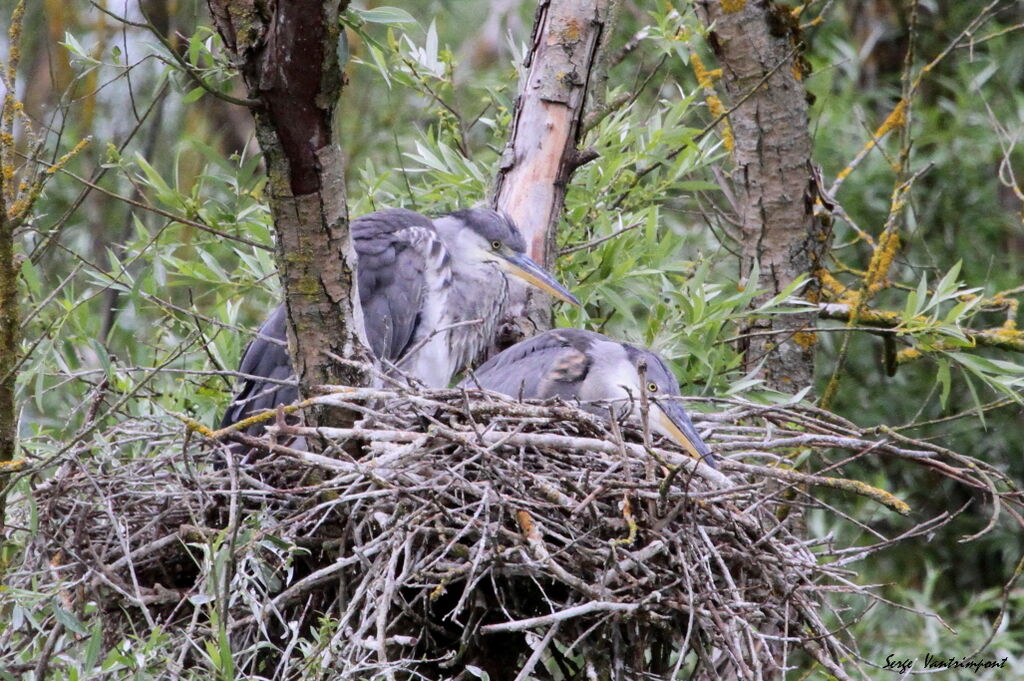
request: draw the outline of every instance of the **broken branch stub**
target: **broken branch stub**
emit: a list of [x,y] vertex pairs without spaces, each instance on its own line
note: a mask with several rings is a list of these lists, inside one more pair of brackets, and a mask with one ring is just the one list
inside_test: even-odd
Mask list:
[[[614,3],[609,0],[552,0],[540,3],[536,13],[530,50],[524,64],[527,71],[521,83],[510,134],[496,179],[492,205],[515,219],[527,243],[529,256],[549,268],[554,256],[555,228],[563,209],[565,194],[571,175],[584,158],[578,148],[588,95],[593,93],[595,81],[600,83],[598,76],[606,36],[611,30]],[[497,343],[500,349],[551,327],[550,299],[517,283],[512,285],[510,310]]]

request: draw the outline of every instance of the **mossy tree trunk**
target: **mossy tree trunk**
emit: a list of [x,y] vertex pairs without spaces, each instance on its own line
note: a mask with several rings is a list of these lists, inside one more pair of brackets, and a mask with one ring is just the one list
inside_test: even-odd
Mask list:
[[15,223],[9,218],[5,198],[7,188],[0,172],[0,491],[0,530],[4,525],[6,502],[7,470],[16,457],[18,422],[15,400],[15,393],[20,340],[20,323],[18,307],[18,267],[15,260],[13,231]]
[[[563,213],[566,188],[575,169],[595,156],[578,148],[588,101],[600,96],[604,86],[602,77],[606,43],[611,33],[618,3],[613,0],[544,0],[537,7],[529,52],[525,60],[526,76],[521,82],[511,130],[497,175],[492,203],[495,208],[511,215],[522,231],[532,258],[549,269],[553,264],[557,223]],[[497,340],[498,350],[551,327],[551,301],[548,296],[518,283],[513,284],[510,311]]]
[[[19,275],[24,256],[18,253],[16,247],[19,231],[32,221],[34,206],[42,194],[46,182],[87,144],[86,140],[79,141],[73,149],[50,165],[42,161],[46,147],[40,140],[46,136],[35,137],[29,119],[24,113],[24,104],[17,98],[18,84],[15,80],[20,62],[26,3],[22,0],[14,8],[9,21],[6,64],[0,61],[0,77],[3,93],[0,103],[0,531],[6,526],[6,504],[11,472],[18,470],[24,463],[17,460],[19,420],[16,393],[18,372],[24,358],[21,347],[22,335],[19,305]],[[18,148],[19,138],[37,140],[27,150]]]
[[[289,319],[289,347],[301,394],[309,396],[314,386],[325,384],[367,385],[371,374],[358,364],[338,363],[329,354],[366,364],[372,361],[364,335],[355,276],[355,259],[345,200],[344,159],[331,123],[344,79],[336,52],[340,31],[339,14],[348,3],[344,0],[293,0],[287,3],[266,4],[255,0],[207,0],[214,22],[248,85],[258,141],[265,156],[270,204],[276,231],[277,260]],[[313,412],[314,424],[346,422],[351,416]]]
[[[732,178],[740,215],[742,237],[741,274],[748,277],[757,265],[760,275],[748,284],[767,291],[753,302],[758,305],[786,288],[801,275],[812,276],[829,245],[829,236],[813,213],[818,194],[812,166],[807,94],[802,81],[804,66],[799,28],[789,9],[766,0],[697,0],[698,14],[711,29],[708,40],[722,68],[721,80],[727,96],[728,120],[734,141]],[[807,330],[814,326],[815,312],[755,320],[749,330],[745,356],[748,369],[764,360],[763,377],[770,388],[793,394],[814,383],[814,333]],[[817,301],[818,284],[813,279],[802,291],[809,300]]]

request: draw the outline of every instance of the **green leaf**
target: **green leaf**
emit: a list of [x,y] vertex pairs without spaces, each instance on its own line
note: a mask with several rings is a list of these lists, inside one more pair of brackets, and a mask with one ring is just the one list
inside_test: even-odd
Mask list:
[[958,287],[958,277],[961,269],[962,261],[958,261],[942,278],[936,287],[935,293],[934,297],[940,301],[950,298],[955,292]]
[[182,102],[188,104],[199,100],[206,94],[207,90],[199,85],[191,90],[182,98]]
[[381,6],[371,9],[365,9],[351,8],[353,12],[365,22],[369,23],[386,24],[416,24],[417,22],[415,18],[405,10],[396,7],[388,6]]
[[66,629],[81,636],[85,636],[89,635],[89,631],[77,618],[74,614],[66,610],[55,602],[52,606],[52,610],[55,617]]
[[38,271],[36,267],[30,259],[26,259],[21,265],[20,272],[22,278],[33,297],[41,296],[42,286]]
[[70,33],[66,32],[64,36],[64,42],[59,43],[76,57],[82,60],[92,63],[99,63],[89,55],[74,35]]
[[925,308],[928,297],[927,274],[923,274],[917,290],[916,295],[915,305],[912,312],[908,317],[908,321],[914,317],[919,316]]
[[160,174],[142,155],[137,153],[134,160],[143,171],[147,183],[156,190],[157,197],[162,202],[175,208],[182,208],[183,204],[180,193],[173,189],[164,179]]
[[951,377],[949,360],[945,358],[941,358],[938,363],[937,380],[941,388],[940,397],[940,404],[943,409],[946,408],[951,387]]
[[425,48],[426,55],[436,63],[438,55],[439,44],[437,31],[436,22],[432,20],[427,32]]
[[371,45],[369,48],[370,53],[377,67],[378,72],[380,73],[389,89],[391,88],[391,79],[389,76],[389,69],[387,65],[382,51],[378,48]]
[[97,618],[91,629],[90,637],[86,646],[84,658],[83,668],[87,670],[93,669],[97,665],[102,650],[103,638],[102,622]]

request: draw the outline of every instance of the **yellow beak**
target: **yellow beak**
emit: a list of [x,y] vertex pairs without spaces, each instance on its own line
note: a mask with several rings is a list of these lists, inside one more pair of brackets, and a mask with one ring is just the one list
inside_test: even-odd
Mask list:
[[505,268],[509,273],[546,292],[556,298],[574,305],[579,306],[580,302],[548,272],[527,256],[523,254],[514,254],[510,255],[500,254],[507,264]]
[[656,430],[673,440],[693,457],[706,463],[713,467],[717,467],[711,451],[698,434],[688,415],[678,402],[670,400],[659,400],[652,405],[653,424]]

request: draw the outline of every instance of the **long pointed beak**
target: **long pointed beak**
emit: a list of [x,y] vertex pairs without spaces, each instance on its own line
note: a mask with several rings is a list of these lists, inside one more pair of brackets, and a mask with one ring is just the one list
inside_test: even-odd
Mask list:
[[523,254],[502,255],[507,264],[505,270],[560,300],[580,307],[580,302],[548,272],[527,256]]
[[689,416],[678,402],[670,400],[659,400],[653,404],[652,413],[655,429],[669,437],[695,458],[703,461],[714,468],[717,468],[714,456],[698,434]]

